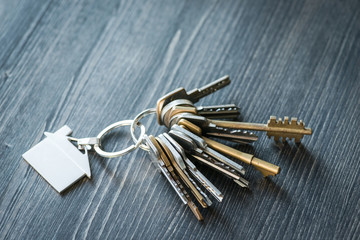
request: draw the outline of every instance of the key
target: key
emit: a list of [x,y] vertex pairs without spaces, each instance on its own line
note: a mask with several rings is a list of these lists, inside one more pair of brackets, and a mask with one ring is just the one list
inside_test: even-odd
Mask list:
[[209,155],[204,151],[198,147],[194,140],[182,132],[174,130],[170,130],[169,135],[173,137],[180,145],[182,145],[186,152],[190,154],[194,158],[204,164],[222,173],[228,177],[232,178],[236,183],[243,187],[248,187],[249,182],[240,176],[238,172],[229,166],[222,162],[218,161],[218,159],[213,157]]
[[[274,176],[280,172],[280,167],[255,157],[253,155],[246,153],[240,151],[225,145],[218,142],[202,136],[203,140],[207,143],[208,146],[221,153],[237,159],[249,165],[251,165],[259,171],[266,177],[270,175]],[[201,128],[182,118],[178,123],[181,127],[182,125],[195,134],[201,137]]]
[[176,151],[163,135],[159,135],[158,139],[161,146],[164,151],[169,159],[176,172],[180,177],[181,179],[190,190],[194,196],[203,208],[207,208],[208,205],[207,205],[205,200],[203,196],[199,191],[198,189],[199,187],[194,186],[194,181],[187,176],[189,175],[185,173],[178,165],[175,159],[175,155],[179,159],[178,154]]
[[170,184],[174,189],[184,204],[187,204],[187,200],[184,194],[181,189],[180,184],[176,182],[170,174],[170,173],[165,165],[165,164],[160,155],[160,150],[159,152],[160,147],[153,136],[151,134],[150,136],[144,135],[144,139],[146,143],[149,147],[150,148],[149,152],[148,152],[153,162],[156,162],[158,167],[166,178]]
[[218,127],[223,127],[227,128],[248,130],[261,131],[266,131],[269,138],[273,137],[275,141],[279,141],[280,137],[284,143],[287,137],[290,140],[294,139],[296,143],[300,142],[304,135],[312,135],[312,129],[306,127],[302,120],[298,122],[297,118],[291,118],[290,123],[288,117],[284,117],[284,122],[280,117],[277,121],[275,116],[271,116],[267,124],[252,123],[242,122],[224,121],[218,120],[208,120],[209,124],[213,124]]
[[[154,160],[159,162],[160,169],[173,187],[183,202],[183,203],[187,204],[195,216],[199,221],[203,220],[203,217],[197,207],[191,199],[189,195],[185,189],[180,182],[177,175],[175,173],[173,168],[170,163],[170,162],[157,140],[152,136],[146,136],[146,134],[144,138],[150,149],[149,153]],[[171,176],[168,175],[169,172]]]
[[227,165],[244,175],[245,171],[243,167],[237,163],[217,152],[211,148],[207,146],[206,142],[200,137],[193,133],[175,124],[170,129],[175,130],[181,132],[189,137],[196,143],[197,147],[201,149],[207,154],[221,162],[222,162]]
[[171,92],[160,98],[157,102],[157,119],[159,124],[162,125],[163,123],[161,119],[161,113],[164,107],[165,106],[169,103],[173,101],[178,99],[182,99],[189,100],[192,104],[197,102],[202,98],[230,84],[230,81],[229,76],[225,76],[209,84],[204,86],[199,89],[196,88],[188,92],[183,88],[179,88]]
[[236,119],[240,113],[238,107],[234,104],[223,104],[223,105],[203,106],[196,107],[197,113],[198,115],[213,119]]
[[[181,156],[179,152],[174,146],[175,142],[171,143],[172,138],[170,136],[166,137],[165,135],[168,135],[165,133],[159,135],[159,139],[165,144],[166,144],[169,149],[171,152],[176,162],[180,168],[195,187],[203,197],[204,200],[207,205],[211,207],[212,203],[208,196],[200,189],[194,180],[190,177],[186,167],[185,164],[184,160]],[[201,175],[199,175],[199,171],[194,171],[190,167],[189,172],[196,177],[201,180],[209,182],[200,172]],[[171,140],[169,140],[170,137]]]
[[200,182],[206,190],[208,190],[220,203],[223,199],[223,194],[206,178],[186,156],[185,151],[180,144],[175,141],[171,136],[166,133],[163,134],[167,139],[180,154],[182,158],[186,164],[190,172],[194,178]]
[[[208,197],[201,189],[196,183],[190,176],[188,172],[188,168],[184,167],[183,168],[178,165],[183,172],[193,185],[196,189],[202,196],[203,198],[198,197],[199,203],[204,202],[205,202],[207,206],[211,206],[212,204],[211,200]],[[165,136],[164,134],[160,134],[159,137],[161,140],[168,148],[170,150],[173,157],[177,164],[179,162],[184,162],[183,158],[181,156],[178,152],[170,142]],[[197,194],[196,192],[195,190],[195,194]]]

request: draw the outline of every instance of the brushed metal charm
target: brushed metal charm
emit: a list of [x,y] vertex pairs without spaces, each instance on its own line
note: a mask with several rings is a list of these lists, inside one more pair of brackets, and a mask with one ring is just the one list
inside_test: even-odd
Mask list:
[[54,189],[60,193],[84,176],[91,178],[91,172],[88,157],[87,149],[84,148],[85,153],[80,152],[68,139],[68,135],[72,133],[72,130],[66,125],[65,125],[54,133],[45,132],[46,138],[27,151],[22,156]]

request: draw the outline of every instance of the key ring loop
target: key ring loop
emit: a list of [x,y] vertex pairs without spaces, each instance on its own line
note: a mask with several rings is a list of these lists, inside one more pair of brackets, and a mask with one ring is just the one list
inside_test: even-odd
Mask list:
[[[135,135],[135,128],[139,123],[140,120],[146,116],[152,114],[156,113],[156,109],[155,108],[151,108],[143,111],[136,116],[133,121],[130,128],[130,132],[133,140],[135,142],[139,141],[141,136],[140,136],[138,141]],[[146,144],[140,144],[139,147],[144,150],[147,151],[151,150],[150,149]],[[141,126],[143,126],[142,124]]]
[[121,156],[126,154],[134,150],[139,147],[142,142],[143,138],[145,134],[145,127],[142,125],[140,125],[141,132],[139,137],[137,140],[133,134],[132,133],[132,137],[135,143],[128,147],[122,150],[115,152],[107,152],[103,150],[100,148],[101,144],[101,139],[107,134],[114,129],[123,126],[133,125],[133,120],[124,120],[112,124],[107,127],[100,132],[96,137],[100,143],[94,144],[94,149],[100,156],[108,158],[112,158]]

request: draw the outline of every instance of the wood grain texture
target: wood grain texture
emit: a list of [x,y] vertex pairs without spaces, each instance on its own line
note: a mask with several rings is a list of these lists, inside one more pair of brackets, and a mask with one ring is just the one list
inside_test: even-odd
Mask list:
[[[309,1],[163,1],[98,1],[94,0],[82,1],[1,0],[0,5],[0,155],[0,239],[349,239],[358,239],[360,235],[360,151],[358,146],[360,134],[360,1],[313,0]],[[56,193],[21,157],[24,152],[42,139],[44,131],[54,131],[67,123],[78,137],[93,136],[109,124],[124,119],[130,119],[145,108],[154,107],[159,97],[180,86],[190,89],[207,83],[228,73],[233,81],[230,86],[202,100],[199,104],[235,103],[241,107],[241,120],[265,123],[270,115],[298,117],[314,130],[313,136],[304,138],[301,146],[291,143],[275,144],[262,133],[259,141],[251,146],[237,146],[242,150],[280,166],[282,170],[278,176],[267,179],[251,168],[247,167],[247,177],[251,182],[251,190],[245,190],[215,172],[200,166],[205,175],[225,194],[225,200],[202,212],[205,222],[198,222],[189,209],[183,205],[163,176],[156,171],[145,152],[138,150],[121,158],[107,159],[91,154],[90,159],[93,178],[80,181],[62,195]],[[108,150],[122,149],[132,143],[126,129],[120,129],[119,134],[109,137],[106,145]],[[150,119],[144,122],[148,127],[148,132],[156,134],[166,130]]]

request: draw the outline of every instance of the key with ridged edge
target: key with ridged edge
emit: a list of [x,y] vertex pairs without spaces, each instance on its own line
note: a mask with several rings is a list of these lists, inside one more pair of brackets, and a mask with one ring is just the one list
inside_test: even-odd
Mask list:
[[228,75],[223,77],[215,81],[200,88],[200,89],[196,88],[188,92],[183,88],[179,88],[171,92],[160,98],[157,102],[157,119],[159,124],[162,125],[163,123],[161,117],[161,113],[164,107],[171,102],[175,100],[182,99],[187,100],[192,104],[196,103],[197,102],[202,98],[209,95],[222,88],[226,86],[231,82]]
[[239,129],[253,131],[266,131],[269,138],[273,137],[275,141],[279,141],[281,139],[284,143],[287,139],[291,140],[294,139],[296,143],[300,142],[304,135],[312,135],[312,129],[305,126],[304,122],[300,119],[299,123],[297,118],[292,118],[289,122],[289,117],[285,117],[283,122],[281,118],[277,120],[275,116],[271,116],[267,123],[267,124],[240,122],[230,121],[214,120],[208,119],[209,125],[213,124],[216,127],[222,127],[234,129]]

